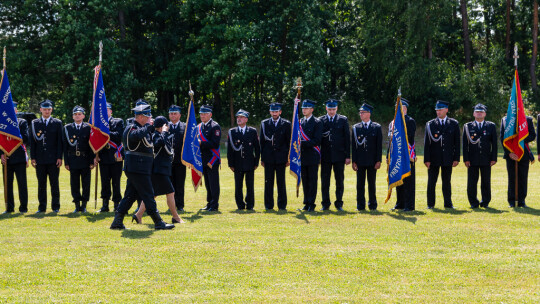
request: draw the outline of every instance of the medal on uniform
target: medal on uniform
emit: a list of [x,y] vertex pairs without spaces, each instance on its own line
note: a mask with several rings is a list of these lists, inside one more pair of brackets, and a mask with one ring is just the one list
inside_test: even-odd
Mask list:
[[438,134],[435,134],[434,137],[437,138],[438,136]]
[[71,140],[69,141],[73,143],[75,141],[73,139],[69,139]]

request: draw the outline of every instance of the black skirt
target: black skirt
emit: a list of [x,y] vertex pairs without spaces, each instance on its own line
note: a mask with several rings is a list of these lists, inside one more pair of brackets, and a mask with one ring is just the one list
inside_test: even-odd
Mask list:
[[170,176],[159,174],[152,174],[152,183],[154,191],[154,196],[158,196],[167,194],[172,193],[174,192],[174,188],[170,178]]

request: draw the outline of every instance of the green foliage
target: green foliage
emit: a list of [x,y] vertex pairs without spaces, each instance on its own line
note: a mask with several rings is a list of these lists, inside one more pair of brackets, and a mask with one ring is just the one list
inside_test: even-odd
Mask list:
[[[206,0],[156,0],[92,1],[88,0],[38,1],[5,0],[0,3],[0,43],[8,47],[8,64],[14,98],[21,102],[21,109],[37,112],[38,102],[48,97],[56,103],[56,116],[69,120],[70,109],[77,103],[88,108],[92,95],[93,67],[98,64],[98,42],[104,41],[103,74],[108,100],[112,103],[117,116],[128,117],[134,100],[143,97],[150,101],[156,114],[164,114],[172,103],[187,108],[189,80],[196,94],[197,105],[209,103],[214,105],[216,119],[224,125],[231,123],[232,114],[241,107],[252,113],[251,124],[268,116],[268,104],[275,101],[284,103],[284,116],[290,115],[295,94],[295,79],[302,76],[304,82],[303,97],[321,101],[315,114],[324,114],[323,101],[331,97],[342,100],[341,111],[356,122],[358,106],[364,102],[376,105],[376,121],[391,120],[398,87],[402,88],[403,96],[412,102],[410,112],[421,123],[433,117],[433,104],[438,98],[451,101],[451,115],[468,120],[470,106],[478,102],[487,103],[494,118],[503,115],[512,77],[513,60],[506,58],[506,1],[472,0],[467,2],[473,69],[465,70],[461,19],[459,1],[423,0],[391,1],[316,0],[312,1]],[[511,12],[511,42],[519,46],[519,73],[526,103],[532,111],[540,106],[540,93],[531,90],[529,65],[532,54],[532,1],[518,1]]]

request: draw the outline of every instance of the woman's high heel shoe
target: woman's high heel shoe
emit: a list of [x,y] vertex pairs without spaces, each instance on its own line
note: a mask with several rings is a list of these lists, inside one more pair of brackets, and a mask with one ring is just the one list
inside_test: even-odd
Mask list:
[[174,223],[184,223],[184,221],[182,220],[179,221],[173,218],[172,218],[171,222]]
[[137,214],[133,214],[132,217],[132,224],[134,221],[138,224],[141,224],[141,220],[139,220],[139,218],[135,215]]

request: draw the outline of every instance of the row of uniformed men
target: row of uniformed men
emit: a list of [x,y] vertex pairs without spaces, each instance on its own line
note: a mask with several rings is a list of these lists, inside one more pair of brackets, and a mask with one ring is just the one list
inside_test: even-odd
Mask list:
[[[303,117],[301,123],[306,136],[302,145],[302,179],[304,191],[304,210],[314,211],[317,189],[318,167],[321,163],[322,195],[322,210],[327,210],[331,205],[329,193],[330,176],[333,168],[336,181],[336,209],[342,210],[344,167],[350,163],[350,143],[353,139],[352,167],[357,173],[357,210],[364,210],[366,205],[364,187],[367,176],[369,197],[368,206],[372,211],[377,208],[375,189],[376,170],[380,168],[382,149],[382,132],[379,124],[371,121],[372,106],[365,104],[360,108],[361,122],[353,126],[351,139],[348,121],[345,116],[337,114],[337,101],[329,100],[326,104],[327,114],[319,118],[312,117],[314,102],[306,99],[302,104]],[[51,117],[52,103],[46,100],[41,105],[42,118],[33,121],[30,128],[31,164],[37,168],[39,212],[44,212],[46,207],[46,179],[49,175],[53,199],[51,206],[56,213],[59,208],[58,172],[62,162],[62,153],[66,162],[66,169],[70,170],[73,200],[76,205],[76,211],[84,211],[89,197],[90,170],[100,161],[103,205],[100,211],[109,211],[108,204],[112,191],[115,210],[121,198],[119,186],[122,168],[123,146],[120,138],[123,131],[123,121],[112,117],[112,111],[108,104],[111,135],[111,143],[95,158],[88,144],[90,128],[84,121],[84,109],[75,106],[73,113],[74,123],[66,125],[63,132],[61,121]],[[273,103],[270,107],[270,118],[261,122],[261,137],[253,127],[247,127],[248,112],[241,110],[237,113],[238,127],[228,131],[228,160],[235,177],[235,199],[239,209],[254,209],[253,171],[257,168],[261,154],[261,163],[265,169],[265,190],[264,201],[266,209],[274,209],[273,187],[275,177],[278,187],[277,208],[285,211],[287,204],[285,181],[285,170],[288,165],[288,157],[291,127],[290,122],[281,117],[281,104]],[[436,105],[437,117],[426,124],[424,160],[428,170],[428,208],[433,208],[435,201],[435,185],[440,171],[442,173],[444,206],[452,209],[450,177],[452,169],[459,161],[460,144],[459,127],[457,121],[447,117],[448,102],[438,101]],[[471,207],[488,206],[490,199],[490,167],[496,163],[497,139],[494,123],[484,121],[487,108],[479,103],[474,110],[475,121],[465,124],[463,132],[463,147],[465,164],[468,168],[468,194]],[[21,212],[27,212],[26,173],[26,151],[23,147],[8,159],[8,212],[13,212],[13,172],[17,177],[20,190]],[[212,106],[203,106],[200,111],[204,141],[200,146],[204,164],[220,160],[215,158],[212,149],[219,149],[221,130],[218,124],[212,120]],[[203,172],[208,193],[206,211],[217,211],[219,207],[219,173],[216,166],[205,165]],[[175,192],[174,196],[177,209],[183,212],[185,171],[180,159],[180,153],[175,153],[173,159],[171,178]],[[517,201],[512,188],[514,182],[513,169],[509,171],[508,201],[511,207],[516,200],[519,206],[525,206],[528,160],[524,158],[519,163],[518,177],[520,186]],[[174,106],[170,108],[169,138],[175,151],[181,151],[185,124],[180,121],[180,107]],[[414,210],[414,162],[412,162],[413,173],[398,190],[396,209]],[[410,116],[405,115],[410,145],[414,148],[415,121]],[[476,188],[480,172],[482,176],[482,202],[476,198]],[[532,118],[528,117],[530,131],[526,142],[534,141],[535,135]],[[510,169],[516,156],[505,150],[506,165]],[[20,118],[19,123],[24,139],[28,139],[26,122]],[[245,177],[248,195],[243,199],[242,186]],[[407,100],[403,100],[405,114],[408,106]],[[83,193],[80,192],[80,179],[83,185]]]

